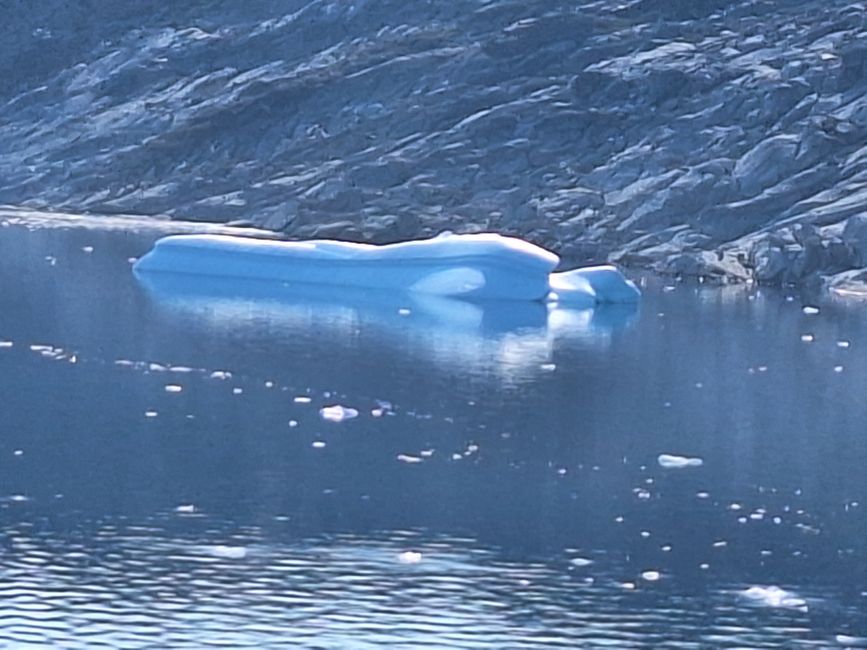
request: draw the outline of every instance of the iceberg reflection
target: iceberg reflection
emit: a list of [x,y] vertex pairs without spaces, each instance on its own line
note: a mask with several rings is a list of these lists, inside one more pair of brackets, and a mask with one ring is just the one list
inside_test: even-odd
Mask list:
[[287,336],[312,331],[339,341],[351,341],[363,332],[377,334],[400,347],[418,352],[440,364],[457,364],[508,375],[549,362],[555,345],[562,340],[605,346],[610,340],[612,333],[628,325],[637,315],[637,305],[608,305],[585,309],[571,309],[541,302],[503,301],[469,301],[427,294],[333,287],[169,273],[151,273],[138,279],[159,310],[171,318],[180,318],[192,326],[230,332],[235,336],[266,331],[271,335]]

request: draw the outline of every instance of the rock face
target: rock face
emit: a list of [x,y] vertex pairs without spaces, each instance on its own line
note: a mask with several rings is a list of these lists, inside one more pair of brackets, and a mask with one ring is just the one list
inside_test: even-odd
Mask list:
[[554,250],[570,263],[611,261],[683,274],[753,277],[766,282],[799,282],[867,266],[867,12],[863,5],[842,0],[626,0],[622,2],[558,0],[285,0],[110,3],[12,0],[0,30],[0,203],[95,213],[167,214],[188,219],[249,222],[299,237],[334,237],[383,243],[447,231],[516,234]]

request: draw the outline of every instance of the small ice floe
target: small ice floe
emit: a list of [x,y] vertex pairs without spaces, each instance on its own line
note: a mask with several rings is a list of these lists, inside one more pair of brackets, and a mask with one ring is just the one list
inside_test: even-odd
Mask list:
[[303,404],[307,404],[311,402],[312,398],[308,396],[306,396],[300,395],[302,396],[297,396],[293,398],[293,402],[296,403]]
[[240,546],[214,545],[216,546],[210,546],[205,549],[208,554],[219,558],[236,560],[245,558],[247,554],[247,548]]
[[294,420],[289,420],[288,425],[290,428],[294,428],[298,426],[298,421],[293,419]]
[[833,369],[835,373],[842,373],[844,369],[845,368],[841,365],[838,365],[833,368]]
[[197,511],[195,505],[191,504],[182,504],[175,507],[175,512],[181,514],[193,514]]
[[402,316],[407,316],[411,314],[411,310],[406,308],[401,308],[398,310],[398,314]]
[[24,451],[20,449],[17,449],[12,453],[16,456],[22,456],[24,453]]
[[7,340],[3,340],[1,341],[0,342],[0,348],[10,348],[14,345],[13,341]]
[[165,365],[153,362],[148,364],[148,370],[154,372],[164,372],[168,369]]
[[185,366],[170,366],[169,371],[177,373],[191,373],[195,370],[191,367]]
[[593,560],[586,558],[581,557],[577,557],[570,560],[570,564],[575,567],[582,568],[589,566],[593,564]]
[[422,561],[423,557],[420,552],[412,551],[404,551],[398,555],[398,562],[405,564],[416,564]]
[[169,384],[164,386],[165,392],[170,393],[180,393],[183,389],[181,385],[173,384]]
[[814,335],[810,334],[804,334],[799,337],[802,342],[809,343],[814,341]]
[[646,581],[653,582],[660,580],[661,576],[661,572],[654,570],[647,570],[641,573],[641,578]]
[[158,416],[158,412],[155,410],[149,410],[144,413],[145,417],[150,418],[154,418]]
[[338,404],[324,407],[320,409],[319,413],[322,419],[333,422],[340,422],[357,417],[359,413],[356,409],[342,406]]
[[779,587],[775,586],[753,586],[741,592],[741,596],[757,606],[780,608],[785,608],[798,609],[802,611],[807,611],[807,605],[806,601],[795,594]]
[[211,372],[209,376],[213,379],[225,380],[232,377],[232,373],[228,371],[220,370],[216,370]]
[[802,310],[804,314],[809,315],[813,315],[818,314],[820,310],[817,307],[808,305],[809,306],[804,306]]
[[243,389],[239,387],[235,387],[232,389],[232,393],[236,395],[239,395],[243,393]]
[[696,457],[690,457],[668,454],[660,454],[657,459],[659,465],[666,469],[678,469],[692,467],[698,467],[703,465],[703,459]]
[[88,254],[93,252],[95,247],[88,245],[87,246],[83,246],[82,249],[83,252]]
[[835,344],[840,348],[849,348],[851,343],[847,340],[840,340]]
[[314,448],[317,449],[321,449],[325,447],[326,443],[323,441],[315,441],[310,445]]
[[404,463],[411,464],[417,464],[423,462],[423,459],[417,456],[410,455],[406,454],[397,454],[397,460]]
[[863,647],[867,647],[867,638],[863,637],[859,637],[843,634],[837,634],[835,637],[835,641],[841,645],[846,646]]

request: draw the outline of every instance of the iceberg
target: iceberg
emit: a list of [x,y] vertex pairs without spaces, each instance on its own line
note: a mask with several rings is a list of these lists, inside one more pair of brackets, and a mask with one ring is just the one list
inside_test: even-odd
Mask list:
[[621,303],[636,302],[640,294],[637,287],[611,265],[554,273],[560,258],[553,253],[521,239],[491,233],[462,235],[448,234],[432,238],[385,245],[362,244],[329,240],[280,241],[216,234],[174,235],[161,238],[148,253],[136,262],[134,270],[137,275],[155,272],[281,282],[292,285],[345,287],[402,292],[476,300],[502,300],[553,301],[572,304]]
[[551,273],[549,277],[550,293],[548,297],[551,301],[573,304],[582,303],[591,304],[627,304],[637,302],[640,297],[640,291],[633,282],[625,278],[619,270],[612,265],[600,265],[563,272]]

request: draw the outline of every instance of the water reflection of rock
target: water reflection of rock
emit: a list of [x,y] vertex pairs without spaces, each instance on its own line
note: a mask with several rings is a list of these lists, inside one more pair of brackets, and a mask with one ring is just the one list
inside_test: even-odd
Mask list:
[[336,341],[353,341],[363,333],[418,353],[440,365],[458,365],[507,377],[545,371],[541,367],[550,362],[555,347],[561,340],[594,346],[606,346],[614,332],[630,324],[638,312],[634,305],[621,305],[575,310],[537,302],[511,301],[470,302],[451,298],[413,293],[394,293],[371,290],[341,289],[195,276],[151,274],[140,279],[147,292],[163,312],[182,319],[193,328],[206,325],[209,330],[231,332],[235,335],[266,331],[274,335],[291,336],[299,332],[315,331]]

